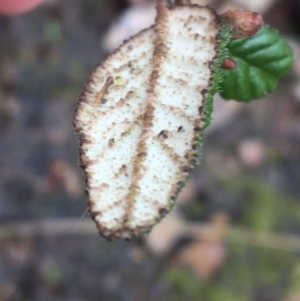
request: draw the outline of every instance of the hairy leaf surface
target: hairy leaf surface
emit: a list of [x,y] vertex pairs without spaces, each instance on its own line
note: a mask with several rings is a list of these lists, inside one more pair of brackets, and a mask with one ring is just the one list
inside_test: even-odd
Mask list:
[[165,10],[158,16],[155,28],[146,30],[132,38],[118,49],[93,72],[80,99],[75,116],[75,126],[80,138],[81,163],[86,175],[90,211],[102,235],[108,239],[127,238],[147,232],[171,209],[178,193],[199,156],[199,137],[207,123],[211,108],[212,95],[217,89],[214,79],[220,80],[218,73],[220,62],[219,49],[225,46],[221,45],[219,18],[211,8],[197,6],[181,6]]

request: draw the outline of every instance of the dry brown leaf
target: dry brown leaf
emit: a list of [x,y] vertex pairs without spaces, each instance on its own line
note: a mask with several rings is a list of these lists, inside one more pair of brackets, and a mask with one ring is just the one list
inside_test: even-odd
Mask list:
[[105,49],[110,52],[120,46],[123,42],[125,40],[136,34],[142,30],[149,27],[154,24],[155,18],[155,5],[152,3],[147,3],[140,3],[142,4],[132,6],[123,13],[111,26],[108,32],[104,38],[102,43]]
[[59,161],[54,161],[50,166],[48,174],[48,178],[53,189],[54,188],[63,187],[67,192],[67,193],[73,197],[77,197],[81,195],[82,186],[81,185],[81,180],[78,175],[78,174],[74,168],[70,165],[65,162],[61,161],[57,160]]
[[178,238],[182,236],[185,228],[185,222],[177,212],[178,211],[174,210],[153,229],[146,239],[146,243],[151,251],[158,255],[162,255],[166,253],[171,250],[174,244]]
[[223,241],[223,239],[227,223],[228,223],[228,218],[224,213],[219,213],[214,217],[210,227],[207,230],[202,236],[201,240],[195,242],[187,247],[180,253],[179,257],[179,261],[183,264],[189,267],[202,279],[209,280],[215,273],[222,264],[226,256],[226,247]]

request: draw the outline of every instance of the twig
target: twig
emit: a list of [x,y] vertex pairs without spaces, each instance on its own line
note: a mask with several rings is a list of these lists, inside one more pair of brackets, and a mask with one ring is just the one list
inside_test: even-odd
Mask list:
[[22,222],[15,222],[0,225],[0,240],[5,239],[17,237],[24,237],[47,236],[70,235],[89,235],[96,234],[97,230],[93,222],[89,219],[74,219],[71,218],[69,219],[33,220]]
[[[300,250],[300,236],[292,234],[279,233],[273,232],[264,232],[251,230],[239,227],[231,227],[225,225],[223,229],[220,226],[220,237],[224,242],[233,243],[245,244],[268,248],[276,249],[281,250],[299,252]],[[188,236],[195,237],[201,239],[205,238],[206,240],[210,239],[205,234],[213,227],[215,228],[219,226],[212,224],[187,224],[184,231]]]
[[[97,234],[97,230],[93,222],[89,219],[83,219],[72,218],[68,219],[33,220],[22,222],[14,222],[0,225],[0,240],[6,239],[17,238],[45,236],[81,235],[93,235]],[[259,246],[259,247],[270,248],[281,250],[299,252],[300,250],[300,236],[291,234],[268,232],[262,232],[250,230],[244,228],[236,227],[224,226],[224,228],[220,228],[220,236],[222,241],[229,243],[234,243]],[[209,240],[207,233],[218,226],[212,223],[205,224],[191,223],[187,223],[183,229],[182,234],[190,236],[194,238]]]

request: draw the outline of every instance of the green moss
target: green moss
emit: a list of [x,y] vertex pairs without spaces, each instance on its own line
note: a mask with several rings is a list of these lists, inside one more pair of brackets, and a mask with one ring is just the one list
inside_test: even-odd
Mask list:
[[178,267],[174,267],[164,273],[164,281],[169,288],[170,293],[167,299],[169,301],[180,301],[185,299],[191,301],[198,300],[201,298],[203,287],[199,281],[189,270]]
[[243,207],[242,225],[248,228],[263,231],[271,231],[278,230],[284,226],[289,226],[286,223],[286,216],[290,216],[288,222],[290,225],[299,223],[300,218],[299,207],[297,200],[284,194],[277,189],[264,179],[247,177],[248,176],[239,175],[238,177],[234,177],[223,179],[222,182],[226,189],[239,191],[243,196],[242,209]]
[[224,285],[225,284],[216,285],[212,282],[207,282],[200,279],[194,275],[192,273],[190,270],[183,268],[177,267],[171,269],[164,274],[164,280],[167,285],[169,289],[169,293],[166,301],[180,301],[184,300],[195,301],[203,300],[208,301],[244,301],[248,300],[242,295],[235,291],[232,287]]

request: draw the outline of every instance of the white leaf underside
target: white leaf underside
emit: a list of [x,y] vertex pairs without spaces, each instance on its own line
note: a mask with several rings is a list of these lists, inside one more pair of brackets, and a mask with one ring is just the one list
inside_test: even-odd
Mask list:
[[218,55],[217,48],[219,30],[218,19],[214,11],[206,7],[192,6],[181,6],[169,10],[162,20],[158,20],[155,26],[140,33],[126,42],[93,71],[78,104],[74,121],[81,140],[80,153],[81,161],[86,177],[90,211],[102,235],[110,239],[121,237],[126,238],[147,232],[171,209],[180,186],[185,181],[197,152],[195,144],[205,118],[203,109],[206,93],[211,87],[214,73],[213,66]]

